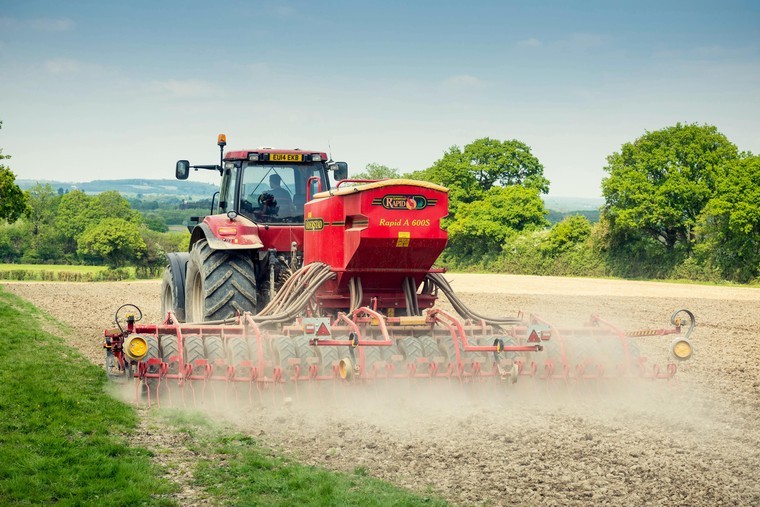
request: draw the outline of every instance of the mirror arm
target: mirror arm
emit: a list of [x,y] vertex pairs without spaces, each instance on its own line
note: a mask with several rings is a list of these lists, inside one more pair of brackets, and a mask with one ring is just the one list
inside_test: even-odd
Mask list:
[[194,165],[189,167],[196,170],[200,169],[215,170],[219,171],[220,175],[223,174],[223,170],[222,166],[218,165]]

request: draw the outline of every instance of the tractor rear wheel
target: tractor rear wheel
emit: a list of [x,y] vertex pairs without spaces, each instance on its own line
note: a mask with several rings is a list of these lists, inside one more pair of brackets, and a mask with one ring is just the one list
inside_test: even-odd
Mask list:
[[189,254],[185,252],[180,253],[168,253],[169,263],[165,269],[162,280],[161,297],[161,304],[160,315],[163,320],[169,311],[173,313],[177,321],[181,322],[185,322],[186,313],[185,310],[185,279],[186,269],[189,258]]
[[226,319],[239,313],[256,312],[257,292],[253,261],[245,252],[218,250],[211,249],[206,240],[200,240],[193,246],[188,263],[185,294],[186,300],[186,317],[189,322],[200,322]]

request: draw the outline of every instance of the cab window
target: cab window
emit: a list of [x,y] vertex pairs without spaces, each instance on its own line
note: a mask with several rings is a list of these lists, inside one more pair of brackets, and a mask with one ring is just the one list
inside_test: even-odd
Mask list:
[[240,206],[241,212],[259,222],[270,223],[303,223],[303,208],[306,201],[306,185],[309,177],[314,175],[322,177],[324,170],[320,164],[269,164],[251,163],[244,166],[241,181]]
[[223,214],[234,209],[235,197],[235,184],[237,177],[238,167],[231,164],[228,164],[224,171],[221,183],[218,203],[216,213]]

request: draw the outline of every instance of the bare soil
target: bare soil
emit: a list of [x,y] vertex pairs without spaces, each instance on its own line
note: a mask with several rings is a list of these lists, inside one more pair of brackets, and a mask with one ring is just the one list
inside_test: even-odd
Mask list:
[[[666,328],[672,311],[688,307],[697,317],[695,357],[679,366],[678,385],[645,381],[569,387],[522,379],[514,386],[485,386],[481,389],[450,383],[353,387],[312,391],[303,388],[293,404],[263,408],[227,407],[214,413],[263,442],[306,463],[352,472],[356,469],[418,491],[442,495],[456,504],[526,505],[760,505],[760,289],[567,278],[449,274],[454,288],[469,306],[482,314],[507,315],[523,310],[556,323],[578,323],[595,313],[628,329]],[[159,320],[159,281],[118,283],[6,283],[5,289],[34,303],[71,327],[66,338],[95,363],[103,364],[101,338],[121,303],[133,303],[141,308],[148,323]],[[140,445],[181,449],[157,454],[185,471],[182,476],[189,482],[181,440],[154,431],[141,438]],[[640,338],[639,345],[652,362],[667,363],[669,337]],[[190,498],[200,498],[188,485],[177,497],[185,503]]]

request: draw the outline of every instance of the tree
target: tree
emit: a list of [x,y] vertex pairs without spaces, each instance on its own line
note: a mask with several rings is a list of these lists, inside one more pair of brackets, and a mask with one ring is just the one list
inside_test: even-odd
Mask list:
[[516,184],[505,187],[494,187],[488,190],[482,200],[462,204],[455,219],[448,225],[449,239],[449,252],[457,262],[470,262],[474,259],[482,261],[492,259],[499,254],[506,239],[517,232],[548,227],[544,205],[537,188],[527,188]]
[[60,198],[53,188],[50,184],[42,185],[39,183],[25,192],[28,205],[26,216],[33,228],[33,234],[38,235],[41,229],[53,225],[55,218]]
[[110,190],[99,193],[95,198],[100,204],[100,208],[102,209],[103,217],[118,218],[122,218],[138,225],[142,222],[140,213],[132,208],[128,200],[117,191]]
[[740,282],[748,282],[760,275],[760,156],[747,156],[732,164],[725,178],[719,182],[715,196],[708,202],[700,219],[697,233],[700,243],[697,247],[697,255],[709,265],[717,267],[724,278]]
[[188,251],[189,247],[190,235],[188,232],[177,232],[161,233],[148,229],[142,229],[141,234],[142,238],[146,245],[146,250],[137,265],[137,276],[146,278],[159,276],[166,266],[167,262],[166,255],[167,252],[179,252]]
[[436,183],[449,188],[452,214],[456,214],[459,203],[469,203],[482,199],[492,187],[518,185],[544,193],[548,192],[549,182],[543,175],[543,166],[531,152],[527,145],[517,140],[500,141],[486,137],[474,141],[461,149],[457,146],[452,147],[428,169],[413,174],[412,177]]
[[553,226],[548,233],[545,241],[542,245],[542,251],[548,255],[555,256],[566,251],[576,245],[584,242],[590,237],[592,230],[592,225],[586,217],[579,215],[570,215],[565,218]]
[[141,222],[141,216],[138,211],[132,209],[128,201],[116,191],[106,191],[92,197],[79,190],[74,190],[61,196],[56,218],[56,226],[67,242],[67,251],[74,252],[77,248],[77,241],[80,235],[90,226],[97,223],[105,218],[121,218],[139,226]]
[[74,190],[65,194],[61,197],[55,222],[55,226],[64,239],[64,243],[63,247],[66,253],[76,253],[77,249],[77,241],[79,237],[89,226],[97,224],[98,221],[104,217],[104,212],[100,201],[92,199],[83,192],[78,190]]
[[399,169],[386,167],[387,166],[376,163],[368,163],[365,168],[365,172],[359,173],[350,177],[354,179],[367,179],[374,180],[398,178],[400,177],[400,173]]
[[624,144],[621,149],[608,157],[605,170],[610,175],[602,180],[602,189],[606,202],[601,216],[610,223],[612,238],[616,241],[627,238],[633,241],[640,235],[648,236],[672,252],[679,243],[687,252],[691,250],[697,220],[714,193],[717,185],[727,173],[729,165],[738,159],[738,150],[715,126],[678,123],[674,126],[647,133],[633,142]]
[[153,231],[164,233],[170,231],[163,216],[159,214],[155,213],[148,213],[142,218],[143,222],[147,228]]
[[[12,223],[21,217],[27,210],[26,198],[22,190],[16,185],[15,180],[16,176],[9,168],[0,163],[0,220],[5,220]],[[3,155],[1,147],[0,149],[0,160],[10,159],[10,155]],[[2,127],[2,122],[0,122],[0,130]]]
[[92,257],[104,260],[108,266],[113,268],[121,267],[139,260],[146,251],[146,245],[141,236],[137,225],[122,218],[107,218],[89,226],[79,237],[77,241],[77,251],[80,255]]

